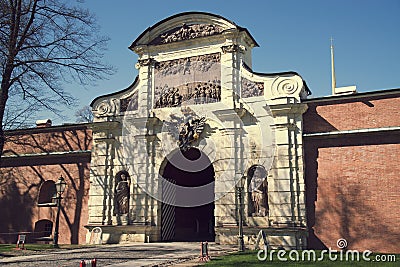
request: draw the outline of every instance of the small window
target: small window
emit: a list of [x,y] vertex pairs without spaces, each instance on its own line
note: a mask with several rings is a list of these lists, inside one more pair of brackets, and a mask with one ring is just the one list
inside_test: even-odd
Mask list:
[[35,223],[35,230],[34,230],[36,239],[37,238],[44,237],[48,237],[52,235],[53,224],[52,221],[44,219],[42,220],[40,220]]
[[57,196],[56,195],[56,191],[55,182],[50,180],[43,182],[42,184],[39,191],[38,201],[38,205],[41,206],[51,204],[49,205],[53,205],[56,203],[53,203],[53,197]]

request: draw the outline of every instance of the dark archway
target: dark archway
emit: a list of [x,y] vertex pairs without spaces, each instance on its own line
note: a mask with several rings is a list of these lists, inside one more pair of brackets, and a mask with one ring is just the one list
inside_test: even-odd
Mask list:
[[[161,177],[170,182],[168,186],[163,186],[164,193],[169,195],[169,203],[162,203],[161,230],[162,240],[167,241],[215,241],[214,223],[215,219],[214,214],[214,169],[208,157],[202,152],[195,148],[191,148],[186,151],[178,151],[166,160],[165,167],[160,170]],[[209,203],[195,206],[190,204],[184,205],[186,199],[191,203],[193,202],[186,198],[192,198],[208,200],[213,200]],[[186,189],[202,188],[203,186],[212,184],[211,190],[194,190],[187,194]],[[182,189],[176,189],[174,184]],[[181,165],[182,161],[186,163]],[[202,160],[198,160],[201,156]]]

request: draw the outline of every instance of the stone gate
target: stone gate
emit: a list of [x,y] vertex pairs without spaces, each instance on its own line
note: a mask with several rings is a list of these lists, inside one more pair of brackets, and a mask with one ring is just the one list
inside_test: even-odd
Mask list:
[[150,242],[167,240],[178,241],[195,241],[206,240],[224,243],[237,243],[239,213],[243,211],[244,239],[246,243],[253,244],[260,229],[265,231],[272,246],[288,248],[306,248],[306,217],[302,133],[302,115],[306,110],[306,105],[301,103],[310,92],[302,78],[294,72],[268,74],[252,72],[251,50],[258,45],[248,30],[220,16],[201,12],[189,12],[175,15],[159,22],[144,31],[129,48],[139,56],[136,66],[139,73],[133,84],[124,90],[96,98],[91,104],[95,117],[91,166],[91,181],[89,201],[89,228],[102,227],[104,241],[109,243],[129,241]]

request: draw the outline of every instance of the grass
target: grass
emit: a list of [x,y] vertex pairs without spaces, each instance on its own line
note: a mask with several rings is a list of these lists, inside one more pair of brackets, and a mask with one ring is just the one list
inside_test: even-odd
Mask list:
[[[25,251],[38,251],[49,250],[54,249],[53,245],[51,244],[25,244]],[[19,250],[14,250],[16,249],[16,244],[0,244],[0,253],[11,253],[19,251]],[[72,249],[86,247],[93,247],[93,245],[79,245],[73,244],[75,245],[66,244],[62,244],[61,246],[60,244],[60,249]],[[23,251],[24,250],[20,250],[21,251]]]
[[[385,254],[373,253],[367,257],[372,261],[364,261],[362,258],[362,253],[360,253],[360,261],[352,260],[352,255],[349,254],[350,261],[345,261],[346,257],[345,253],[343,251],[342,262],[340,259],[340,254],[338,253],[336,261],[330,260],[328,254],[324,253],[322,258],[321,255],[321,251],[316,251],[315,257],[316,261],[308,260],[310,258],[305,254],[305,261],[302,260],[302,251],[298,251],[298,260],[296,260],[297,256],[294,251],[290,254],[290,251],[281,252],[280,258],[286,259],[286,261],[281,261],[277,255],[277,250],[273,256],[272,261],[269,257],[264,261],[258,260],[256,251],[248,251],[244,252],[239,252],[220,257],[214,258],[205,265],[206,267],[215,266],[222,266],[227,267],[231,266],[240,267],[251,266],[249,267],[258,266],[350,266],[354,267],[361,266],[399,266],[400,258],[400,254],[395,254],[395,261],[391,258],[389,263],[389,255]],[[385,257],[387,262],[376,262],[378,258],[384,259]]]
[[[28,250],[33,250],[37,251],[40,250],[44,250],[53,248],[51,244],[25,244],[25,249]],[[0,252],[4,252],[13,251],[16,247],[16,245],[14,244],[0,244]]]

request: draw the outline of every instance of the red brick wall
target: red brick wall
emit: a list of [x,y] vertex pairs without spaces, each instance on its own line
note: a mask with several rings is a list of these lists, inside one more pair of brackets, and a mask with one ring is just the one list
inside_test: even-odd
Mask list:
[[375,97],[369,96],[362,97],[355,99],[343,99],[320,102],[312,102],[308,103],[309,109],[304,115],[304,133],[321,132],[338,131],[358,129],[377,128],[396,126],[400,126],[400,92],[396,95],[386,96],[379,96]]
[[92,140],[91,131],[85,127],[79,126],[71,126],[71,128],[65,127],[54,127],[30,129],[25,130],[11,131],[7,133],[5,147],[2,155],[22,154],[50,152],[75,151],[80,150],[90,150],[92,145]]
[[[400,253],[400,175],[400,131],[395,131],[380,133],[359,133],[320,137],[304,137],[306,176],[307,216],[310,233],[309,247],[319,249],[328,248],[337,249],[336,242],[340,237],[346,239],[350,249],[369,250],[376,252]],[[400,99],[398,95],[389,97],[369,97],[368,102],[373,104],[367,107],[363,102],[366,99],[318,103],[310,103],[312,107],[304,116],[305,131],[312,133],[341,130],[400,126],[399,115]]]
[[[16,242],[17,232],[33,232],[36,221],[46,219],[52,221],[54,230],[56,211],[56,207],[37,207],[37,201],[40,187],[45,181],[50,180],[57,181],[61,174],[67,183],[66,189],[63,195],[61,217],[60,215],[59,243],[74,244],[85,243],[86,230],[84,226],[88,221],[88,195],[90,183],[90,152],[82,152],[91,149],[91,131],[85,128],[77,128],[71,125],[71,129],[53,127],[39,130],[34,129],[24,132],[9,132],[5,149],[5,158],[1,159],[0,180],[0,213],[2,217],[0,221],[0,243]],[[46,155],[47,152],[66,152],[61,155]],[[17,157],[6,157],[11,155],[17,155]],[[34,241],[32,236],[29,241]]]

